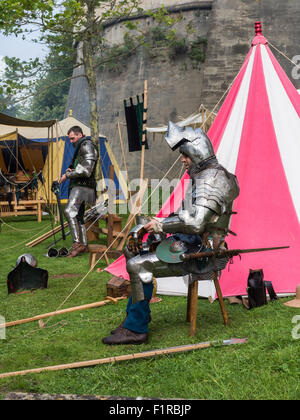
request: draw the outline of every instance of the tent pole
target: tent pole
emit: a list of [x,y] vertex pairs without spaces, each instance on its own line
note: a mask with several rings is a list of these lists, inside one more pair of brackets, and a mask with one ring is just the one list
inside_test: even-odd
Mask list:
[[60,166],[59,153],[59,148],[58,141],[59,143],[58,126],[58,122],[57,118],[55,123],[56,135],[56,151],[57,159],[56,157],[57,165],[57,179],[61,178],[60,177],[60,175],[59,171],[61,164]]
[[[57,180],[60,178],[59,169],[61,166],[60,164],[59,153],[58,140],[59,142],[58,135],[58,121],[56,118],[55,122],[56,136],[56,166],[57,164],[56,178]],[[59,222],[61,222],[60,217],[59,208],[59,204],[57,200],[56,210],[57,212],[57,218]]]
[[18,161],[19,163],[19,155],[18,151],[19,147],[18,136],[19,135],[18,132],[18,127],[16,130],[17,135],[16,136],[16,175],[18,172],[19,166]]
[[117,124],[119,136],[122,153],[123,160],[126,173],[127,179],[127,187],[129,198],[127,195],[126,199],[131,198],[131,193],[129,189],[129,177],[127,165],[126,158],[125,154],[124,145],[121,132],[120,123],[118,122]]
[[50,185],[50,127],[48,127],[48,152],[47,167],[48,183],[47,187],[48,191],[47,190],[48,199],[48,203],[49,209],[51,208],[50,199],[51,188]]
[[143,109],[144,107],[143,114],[143,126],[142,145],[141,165],[140,176],[140,180],[142,181],[144,177],[144,166],[145,146],[146,136],[145,132],[146,128],[147,108],[147,91],[148,93],[147,86],[147,80],[145,80],[144,83],[144,96]]
[[[53,124],[51,127],[51,170],[51,176],[50,180],[51,184],[50,185],[50,189],[51,189],[53,181],[53,173],[54,155],[54,144],[53,146],[54,135]],[[52,211],[54,214],[54,207],[53,194],[51,190],[51,205]],[[57,216],[56,219],[57,221]]]
[[[142,184],[144,176],[144,164],[145,150],[146,134],[146,130],[147,110],[147,99],[148,87],[147,80],[145,80],[144,83],[144,92],[143,111],[143,125],[142,144],[141,167],[140,174],[140,189]],[[139,207],[140,205],[139,216],[141,213],[141,203],[138,203]]]

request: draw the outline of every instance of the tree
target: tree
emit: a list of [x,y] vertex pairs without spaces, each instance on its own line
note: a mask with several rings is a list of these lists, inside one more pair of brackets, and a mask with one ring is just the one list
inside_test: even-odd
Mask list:
[[[73,69],[73,63],[75,59],[75,49],[67,49],[64,55],[58,52],[54,46],[50,46],[49,51],[45,60],[46,64],[40,72],[39,76],[35,81],[33,85],[33,95],[25,107],[19,108],[18,117],[29,120],[52,120],[56,119],[60,120],[64,118],[65,108],[68,94],[70,86]],[[71,47],[71,43],[68,39],[68,46]]]
[[[109,21],[123,21],[130,17],[143,11],[140,6],[141,0],[12,0],[0,0],[0,30],[5,34],[12,34],[25,37],[29,33],[33,34],[38,29],[40,34],[34,41],[48,44],[59,54],[65,54],[76,46],[80,46],[81,53],[71,65],[73,69],[79,66],[83,66],[85,70],[83,76],[87,78],[90,100],[90,118],[91,136],[94,142],[98,143],[99,132],[98,119],[96,75],[95,71],[96,65],[96,58],[106,46],[105,27]],[[32,87],[32,79],[28,84],[24,83],[25,77],[44,70],[43,63],[31,60],[27,63],[12,59],[8,65],[19,73],[19,81],[14,78],[6,80],[2,86],[2,91],[9,95],[18,90]],[[144,36],[139,29],[138,21],[129,20],[124,24],[128,30],[133,31],[135,39],[134,49],[138,45],[144,42]],[[172,21],[163,7],[152,14],[154,18],[166,25],[171,25]],[[71,48],[65,40],[71,40]]]

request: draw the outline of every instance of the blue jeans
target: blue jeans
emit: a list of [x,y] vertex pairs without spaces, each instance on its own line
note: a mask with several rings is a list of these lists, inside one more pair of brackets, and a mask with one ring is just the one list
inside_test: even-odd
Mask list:
[[146,299],[132,304],[132,297],[129,298],[126,310],[127,314],[127,317],[124,324],[125,328],[137,333],[148,333],[148,326],[150,319],[150,307],[149,303],[152,297],[154,287],[152,281],[151,283],[143,284],[144,294]]

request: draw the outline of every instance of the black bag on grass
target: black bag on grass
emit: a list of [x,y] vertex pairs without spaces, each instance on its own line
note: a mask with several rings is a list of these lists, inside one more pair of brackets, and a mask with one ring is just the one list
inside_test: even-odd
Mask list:
[[247,287],[249,307],[249,309],[262,306],[267,304],[267,300],[266,287],[267,289],[271,300],[276,300],[277,296],[270,281],[264,281],[264,274],[262,269],[254,270],[250,269],[249,272]]

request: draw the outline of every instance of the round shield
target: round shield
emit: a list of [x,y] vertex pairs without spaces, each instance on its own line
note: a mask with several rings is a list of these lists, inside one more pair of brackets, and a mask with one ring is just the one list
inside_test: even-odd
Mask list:
[[181,255],[187,252],[188,248],[185,242],[174,239],[174,237],[170,237],[160,243],[156,249],[156,254],[159,259],[164,262],[171,263],[179,263],[183,261],[180,258]]

